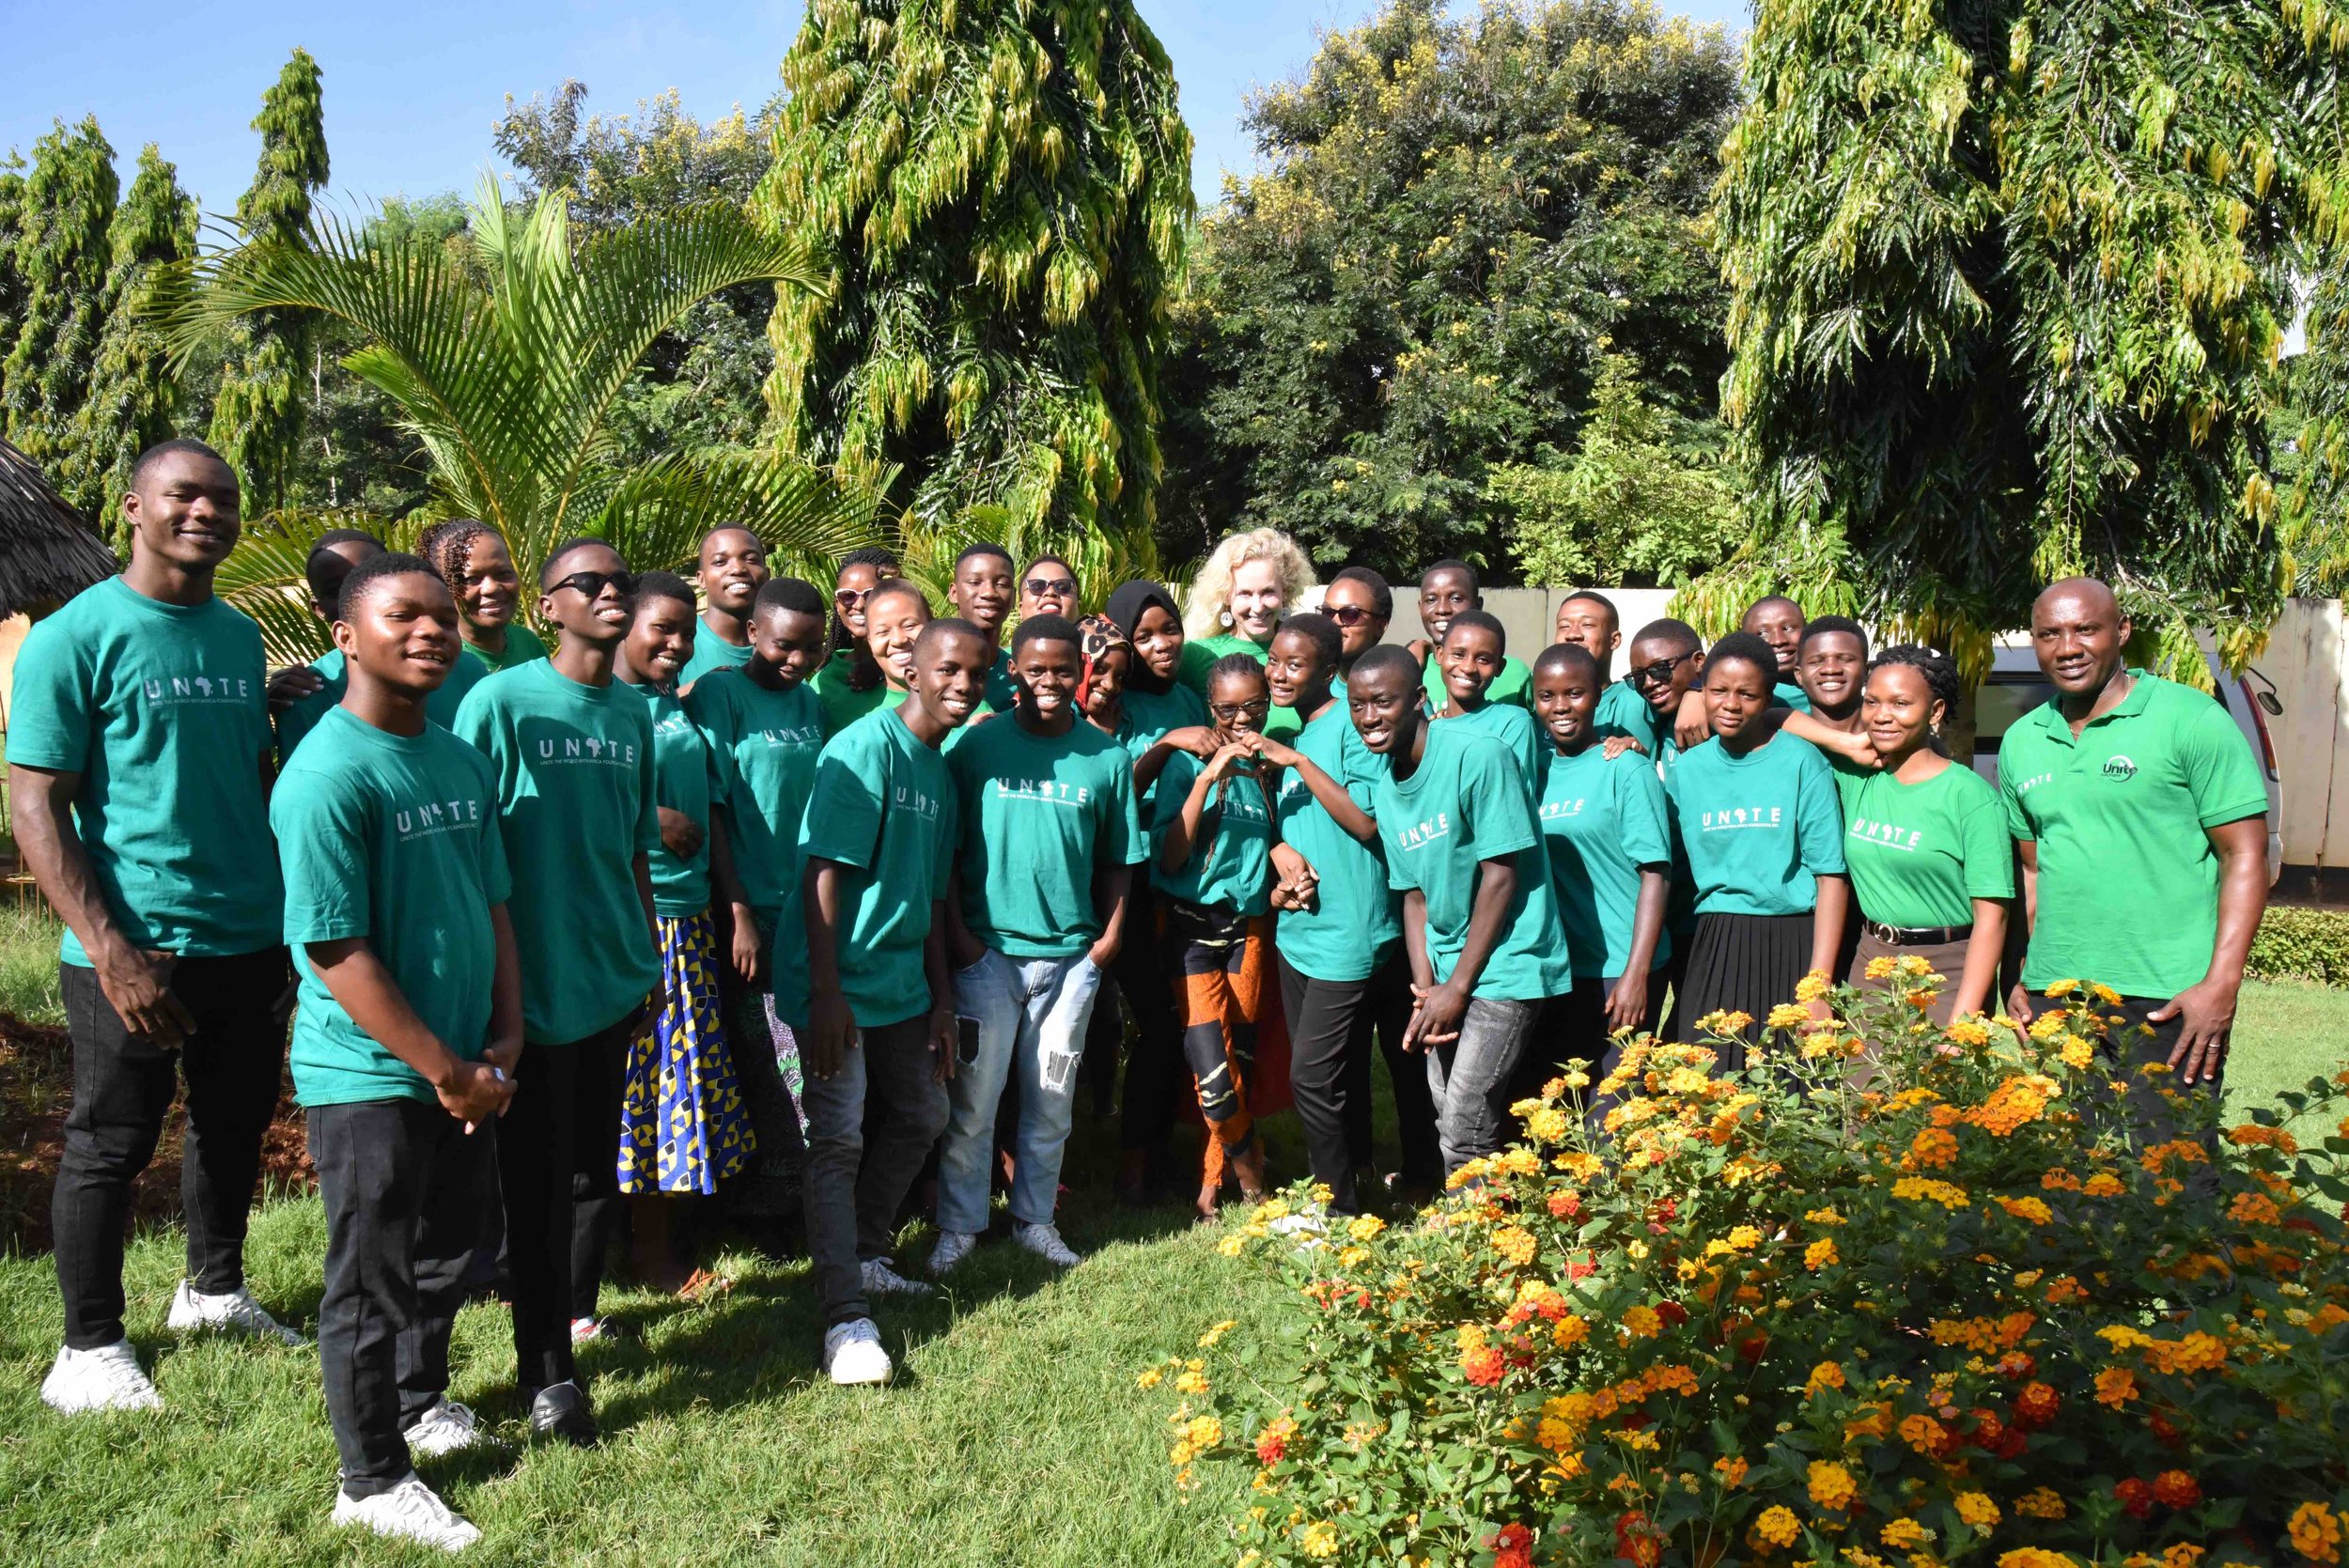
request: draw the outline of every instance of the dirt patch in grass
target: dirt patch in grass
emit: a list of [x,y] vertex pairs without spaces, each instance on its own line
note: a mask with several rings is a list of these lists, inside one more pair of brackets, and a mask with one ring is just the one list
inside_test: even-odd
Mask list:
[[[50,1198],[63,1144],[63,1122],[71,1098],[70,1044],[63,1028],[26,1022],[11,1013],[0,1010],[0,1252],[39,1253],[50,1249]],[[152,1161],[132,1188],[131,1213],[132,1228],[179,1217],[183,1116],[175,1106]],[[288,1088],[281,1088],[278,1110],[263,1144],[263,1191],[307,1190],[315,1185],[301,1117]]]

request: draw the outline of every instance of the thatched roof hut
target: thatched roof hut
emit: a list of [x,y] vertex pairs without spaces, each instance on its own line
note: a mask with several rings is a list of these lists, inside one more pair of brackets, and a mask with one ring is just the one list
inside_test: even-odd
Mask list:
[[86,521],[50,487],[33,462],[7,441],[0,439],[0,620],[23,613],[40,614],[120,569],[116,557]]

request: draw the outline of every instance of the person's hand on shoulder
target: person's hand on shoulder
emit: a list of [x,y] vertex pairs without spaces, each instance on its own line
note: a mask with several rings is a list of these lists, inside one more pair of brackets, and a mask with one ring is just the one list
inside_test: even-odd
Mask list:
[[282,668],[268,678],[265,689],[267,705],[272,715],[282,712],[322,689],[325,683],[323,677],[309,664],[301,664]]

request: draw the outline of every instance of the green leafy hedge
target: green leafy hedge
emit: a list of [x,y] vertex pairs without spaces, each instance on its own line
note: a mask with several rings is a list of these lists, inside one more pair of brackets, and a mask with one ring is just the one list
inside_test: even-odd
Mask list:
[[2290,907],[2272,907],[2266,910],[2249,953],[2247,974],[2259,980],[2301,980],[2337,987],[2349,987],[2349,910]]

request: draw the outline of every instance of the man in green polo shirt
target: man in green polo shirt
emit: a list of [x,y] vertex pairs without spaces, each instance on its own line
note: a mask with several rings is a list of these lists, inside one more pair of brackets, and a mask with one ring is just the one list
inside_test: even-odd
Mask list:
[[240,537],[240,489],[234,472],[200,442],[168,441],[141,456],[122,507],[132,539],[126,571],[88,589],[31,629],[15,665],[8,761],[14,832],[39,889],[65,924],[59,982],[73,1048],[73,1089],[51,1211],[66,1340],[41,1394],[59,1412],[154,1407],[161,1403],[124,1334],[123,1246],[130,1186],[150,1159],[183,1074],[189,1089],[182,1181],[188,1266],[167,1318],[173,1330],[210,1327],[297,1342],[246,1291],[241,1252],[265,1132],[277,1101],[286,1034],[282,1006],[289,978],[281,931],[282,890],[265,802],[271,744],[261,634],[252,621],[213,595],[213,575]]
[[[1440,712],[1449,699],[1440,653],[1454,618],[1464,612],[1483,610],[1480,582],[1474,567],[1457,559],[1442,559],[1427,568],[1423,577],[1417,603],[1425,636],[1408,644],[1409,652],[1422,663],[1424,696],[1432,710]],[[1525,707],[1529,702],[1530,670],[1520,659],[1507,656],[1485,691],[1486,701]]]
[[[2013,1017],[2029,1021],[2034,995],[2061,980],[2103,984],[2123,996],[2111,1040],[2130,1042],[2123,1064],[2167,1063],[2177,1086],[2218,1092],[2246,959],[2265,906],[2265,785],[2248,744],[2225,709],[2205,693],[2125,666],[2131,623],[2107,584],[2077,577],[2050,585],[2032,606],[2033,650],[2057,696],[2014,723],[2001,743],[1999,774],[2010,831],[2020,846],[2030,944],[2022,979],[2009,1001]],[[2175,1125],[2155,1086],[2132,1073],[2131,1091],[2144,1132]]]
[[[940,746],[978,707],[996,652],[984,632],[968,621],[953,618],[928,622],[913,644],[906,696],[833,736],[818,759],[801,831],[801,902],[808,962],[808,1029],[801,1045],[808,1151],[803,1188],[807,1239],[826,1321],[822,1364],[835,1384],[882,1383],[894,1371],[871,1316],[870,1296],[925,1290],[894,1270],[890,1251],[897,1209],[948,1119],[957,1031],[941,909],[952,869],[957,801]],[[877,1101],[869,1142],[865,1134],[867,1093]]]
[[758,594],[770,576],[764,543],[745,526],[728,525],[711,530],[702,540],[698,553],[696,581],[708,604],[702,613],[692,654],[677,678],[680,692],[692,687],[702,675],[717,670],[740,668],[752,656],[752,614]]

